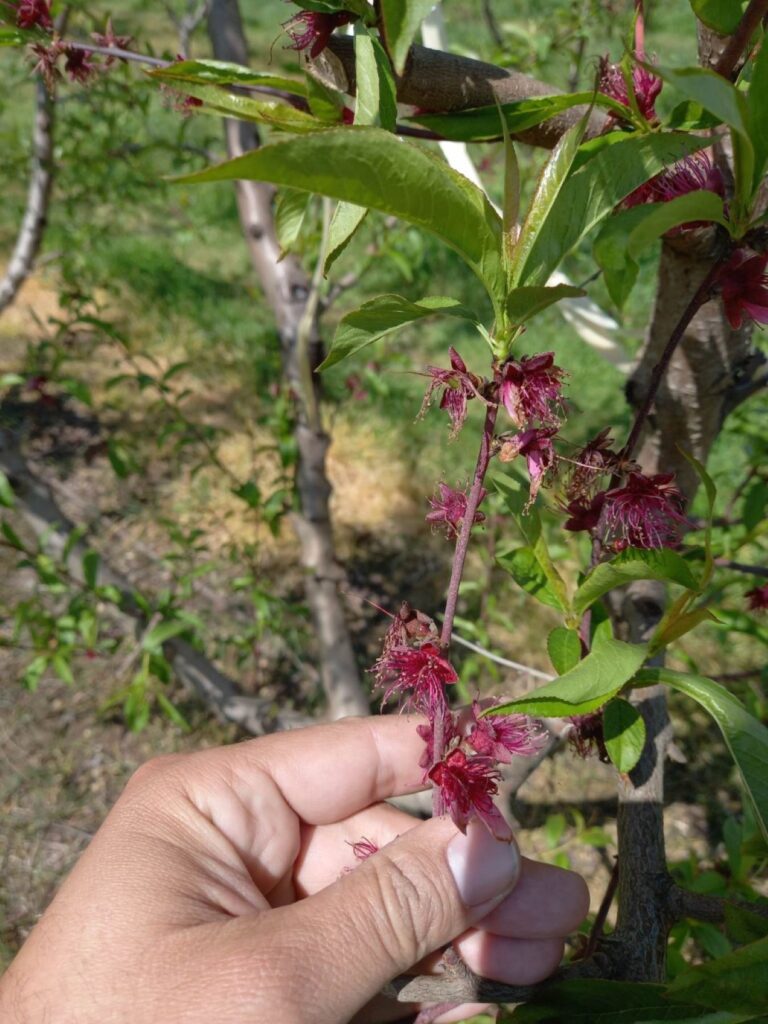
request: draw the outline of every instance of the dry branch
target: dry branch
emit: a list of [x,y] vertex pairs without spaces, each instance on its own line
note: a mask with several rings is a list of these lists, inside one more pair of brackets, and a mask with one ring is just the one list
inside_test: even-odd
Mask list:
[[36,82],[36,100],[32,141],[32,165],[25,211],[11,258],[0,284],[0,313],[13,302],[19,290],[31,272],[41,245],[46,224],[54,177],[53,148],[54,144],[55,100],[49,93],[40,77]]
[[[336,558],[329,506],[331,489],[324,466],[330,439],[309,411],[319,404],[319,386],[315,369],[322,360],[323,348],[315,315],[311,317],[306,344],[301,343],[307,305],[316,301],[311,282],[297,260],[290,255],[281,260],[272,211],[272,188],[259,182],[239,181],[236,186],[240,218],[253,264],[268,302],[274,314],[280,338],[285,382],[297,398],[295,435],[299,454],[295,480],[300,509],[291,516],[301,547],[301,563],[306,573],[305,587],[320,650],[320,672],[331,718],[369,713],[369,702],[360,681],[340,591],[344,573]],[[215,58],[248,65],[248,51],[237,0],[212,0],[207,20]],[[258,147],[261,141],[253,124],[227,119],[225,126],[228,153],[231,159]],[[308,377],[312,394],[304,395]]]

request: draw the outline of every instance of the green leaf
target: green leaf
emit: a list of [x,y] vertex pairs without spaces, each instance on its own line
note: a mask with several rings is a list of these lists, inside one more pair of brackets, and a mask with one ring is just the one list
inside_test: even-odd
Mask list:
[[30,42],[35,41],[35,37],[30,33],[14,27],[5,25],[0,25],[0,47],[23,46]]
[[172,83],[187,83],[205,85],[230,86],[231,85],[273,88],[303,96],[306,94],[306,86],[303,80],[266,72],[256,71],[238,64],[215,60],[184,60],[148,71],[147,74],[152,78]]
[[282,255],[294,249],[300,236],[304,223],[311,196],[305,192],[287,188],[279,191],[275,207],[275,228]]
[[697,965],[677,976],[667,989],[668,999],[736,1013],[764,1014],[766,1010],[766,995],[768,991],[768,938],[764,938],[711,961]]
[[680,584],[687,589],[697,590],[697,582],[685,560],[677,553],[668,549],[651,550],[628,548],[609,562],[601,563],[591,570],[578,588],[574,597],[574,612],[580,616],[597,600],[613,588],[641,579],[663,580]]
[[732,137],[734,152],[734,174],[737,194],[735,198],[741,211],[745,209],[751,199],[754,187],[755,154],[749,130],[749,113],[746,98],[732,83],[712,70],[700,68],[686,68],[674,69],[653,65],[650,69],[688,99],[698,103],[732,129]]
[[548,717],[558,717],[584,714],[598,709],[617,694],[635,675],[642,665],[647,654],[647,644],[634,645],[607,638],[599,647],[593,650],[572,669],[563,675],[522,697],[493,708],[493,714],[505,714],[521,712]]
[[[580,122],[564,134],[555,147],[541,174],[526,214],[508,273],[511,286],[524,283],[523,272],[526,261],[557,203],[571,169],[585,132],[588,119],[587,114]],[[549,274],[539,280],[531,280],[530,285],[545,284]]]
[[740,0],[690,0],[691,6],[697,17],[708,27],[715,30],[719,35],[726,36],[733,34],[741,20],[742,8]]
[[540,124],[566,110],[579,106],[588,107],[594,101],[598,105],[607,107],[625,120],[631,115],[627,108],[608,97],[590,92],[581,92],[570,94],[558,94],[531,98],[509,103],[471,108],[451,113],[429,114],[415,114],[405,120],[426,127],[445,139],[464,142],[497,140],[501,135],[500,126],[500,115],[511,135],[516,135]]
[[366,346],[412,322],[435,315],[445,315],[477,322],[477,315],[456,300],[445,297],[425,297],[415,303],[398,295],[386,294],[370,300],[357,309],[347,314],[341,319],[332,343],[329,353],[319,369],[325,370]]
[[402,74],[410,47],[422,21],[429,14],[436,0],[381,0],[380,5],[384,35],[397,74]]
[[342,201],[338,203],[332,217],[329,229],[328,243],[324,266],[324,274],[327,275],[333,264],[344,251],[368,212],[367,208]]
[[661,682],[679,690],[698,702],[716,721],[739,771],[748,797],[754,810],[756,819],[764,836],[768,837],[768,729],[749,713],[737,698],[722,686],[709,678],[684,673],[664,668],[645,669],[638,674],[638,685]]
[[162,645],[169,640],[185,632],[189,631],[190,627],[190,622],[183,620],[174,620],[161,623],[148,632],[143,638],[142,643],[143,649],[156,654],[162,653]]
[[175,180],[185,182],[205,182],[242,179],[267,181],[316,193],[379,210],[426,229],[457,251],[484,283],[498,311],[506,289],[501,263],[501,220],[482,191],[432,153],[376,127],[349,127],[341,129],[330,129],[275,143],[205,170]]
[[16,532],[5,520],[0,523],[0,530],[10,544],[18,550],[23,552],[26,550],[23,542]]
[[88,550],[84,555],[82,561],[82,570],[84,579],[87,586],[92,589],[96,587],[98,579],[100,560],[100,556],[96,551]]
[[[725,912],[725,927],[730,938],[739,943],[750,943],[768,937],[768,916],[764,916],[743,907],[726,902],[724,906]],[[767,902],[763,901],[760,905],[764,911],[768,908]]]
[[203,104],[199,111],[232,117],[242,120],[265,124],[275,129],[295,133],[313,133],[327,129],[327,123],[304,110],[299,109],[280,99],[251,97],[238,92],[231,92],[222,87],[191,82],[180,82],[177,87],[185,94],[199,99]]
[[617,697],[606,705],[603,712],[603,726],[605,745],[611,760],[619,772],[628,773],[636,766],[642,753],[646,737],[646,728],[644,720],[638,710],[630,702]]
[[561,676],[576,666],[581,658],[581,644],[578,634],[575,630],[560,626],[553,629],[550,633],[547,640],[547,649],[550,659],[557,673]]
[[542,603],[564,613],[568,607],[552,585],[547,573],[535,549],[525,546],[500,554],[497,559],[499,565],[507,571],[521,588]]
[[684,224],[697,221],[712,222],[728,227],[723,200],[712,191],[699,190],[662,203],[640,205],[620,212],[609,218],[594,243],[594,256],[604,272],[607,287],[614,302],[620,307],[624,304],[636,279],[639,270],[637,261],[641,253],[667,232]]
[[532,285],[543,284],[571,250],[609,215],[622,200],[639,186],[665,168],[706,145],[708,140],[681,133],[666,132],[640,135],[620,133],[604,136],[581,147],[582,162],[574,160],[575,168],[559,190],[549,213],[535,236],[535,240],[519,273],[518,282]]
[[52,658],[51,663],[53,669],[61,680],[68,685],[74,685],[75,681],[70,664],[67,656],[61,652],[57,652]]
[[505,304],[508,322],[513,325],[521,325],[532,319],[535,315],[564,298],[572,298],[581,297],[586,294],[583,289],[569,285],[560,284],[555,286],[518,287],[509,292]]
[[0,506],[8,508],[13,508],[15,504],[15,498],[14,493],[7,476],[1,469],[0,472]]
[[396,88],[390,65],[386,54],[378,40],[372,37],[363,26],[357,25],[354,42],[355,50],[356,98],[354,124],[361,125],[379,126],[389,131],[394,131],[397,114]]
[[32,659],[26,666],[23,671],[21,677],[21,682],[24,687],[33,693],[36,690],[42,676],[48,667],[49,661],[49,656],[41,654]]
[[541,1022],[556,1024],[646,1024],[655,1019],[666,1021],[683,1021],[700,1014],[698,1007],[692,1003],[686,1006],[671,1004],[665,997],[665,985],[585,979],[562,982],[543,986],[530,1002],[516,1008],[511,1018],[512,1024],[537,1024]]
[[765,36],[763,36],[763,43],[753,64],[747,101],[750,135],[754,149],[755,159],[753,190],[757,191],[768,168],[768,105],[765,100],[768,95],[768,48],[765,44]]
[[243,484],[233,489],[233,493],[247,504],[250,508],[257,509],[261,503],[261,492],[257,485],[252,481],[248,481]]
[[158,703],[165,714],[176,726],[186,733],[191,732],[191,726],[185,717],[180,711],[168,698],[163,692],[157,691],[156,698]]

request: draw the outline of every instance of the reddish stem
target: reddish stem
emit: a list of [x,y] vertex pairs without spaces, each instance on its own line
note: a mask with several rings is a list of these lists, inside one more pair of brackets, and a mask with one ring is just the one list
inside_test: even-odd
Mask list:
[[738,27],[714,67],[715,72],[727,78],[731,77],[736,66],[751,38],[768,11],[768,0],[751,0],[743,15]]
[[482,497],[484,480],[490,461],[498,405],[488,403],[472,485],[468,495],[466,510],[456,545],[447,596],[443,623],[440,637],[442,646],[447,649],[450,643],[458,597],[470,536],[476,513]]

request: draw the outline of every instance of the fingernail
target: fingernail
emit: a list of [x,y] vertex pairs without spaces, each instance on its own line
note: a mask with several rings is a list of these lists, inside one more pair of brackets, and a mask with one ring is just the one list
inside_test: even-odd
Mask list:
[[465,834],[458,833],[449,843],[446,852],[448,863],[462,901],[466,906],[473,907],[504,896],[511,891],[518,879],[520,866],[520,856],[516,844],[497,840],[489,832],[480,821],[471,821]]

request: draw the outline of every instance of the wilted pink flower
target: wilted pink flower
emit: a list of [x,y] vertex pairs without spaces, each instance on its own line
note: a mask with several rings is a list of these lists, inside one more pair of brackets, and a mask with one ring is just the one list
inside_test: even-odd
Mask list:
[[595,753],[603,763],[610,763],[610,758],[605,744],[602,709],[585,715],[571,717],[570,721],[574,727],[568,738],[580,757],[585,758]]
[[499,772],[495,769],[493,759],[479,754],[468,758],[461,749],[455,749],[431,769],[429,777],[438,789],[437,810],[439,814],[448,813],[458,828],[465,833],[469,821],[476,815],[496,838],[508,842],[512,840],[512,830],[492,800],[492,796],[498,792]]
[[[635,64],[631,71],[632,86],[639,111],[646,120],[653,123],[657,120],[654,104],[662,88],[662,80],[644,67]],[[599,91],[627,107],[631,107],[626,79],[620,66],[611,63],[604,56],[600,63]]]
[[365,837],[360,838],[362,839],[351,844],[354,856],[358,860],[362,861],[376,853],[379,849],[378,845]]
[[445,703],[444,689],[446,685],[457,682],[458,677],[454,668],[440,653],[439,648],[430,642],[418,648],[396,646],[384,651],[376,663],[373,670],[380,685],[386,687],[382,703],[386,702],[393,695],[405,695],[403,707],[424,712],[430,716]]
[[605,498],[605,492],[600,492],[591,499],[574,500],[564,507],[569,517],[564,524],[565,529],[573,532],[592,531],[598,526]]
[[475,700],[473,707],[474,724],[467,738],[467,743],[478,753],[490,757],[499,762],[510,763],[513,756],[532,756],[538,752],[546,741],[546,734],[527,716],[522,714],[496,715],[491,714],[481,717],[481,708]]
[[530,479],[529,505],[534,502],[546,473],[555,463],[555,453],[552,438],[556,433],[556,427],[547,429],[533,429],[527,430],[502,443],[498,456],[502,462],[512,461],[517,456],[525,456]]
[[583,447],[571,460],[572,467],[565,490],[566,498],[572,503],[582,504],[584,499],[593,496],[601,476],[610,471],[616,462],[617,457],[611,446],[613,442],[607,427]]
[[46,0],[19,0],[16,15],[16,23],[19,28],[26,29],[39,28],[49,31],[53,28],[50,5]]
[[745,248],[735,250],[728,263],[719,271],[718,282],[727,318],[732,328],[736,329],[740,327],[745,317],[757,323],[768,324],[768,275],[765,270],[768,265],[768,253],[757,254]]
[[422,612],[412,607],[409,602],[403,601],[398,612],[393,616],[391,624],[385,636],[383,648],[385,652],[395,647],[402,647],[407,646],[412,642],[420,642],[429,638],[436,641],[438,637],[438,631],[434,620]]
[[545,426],[558,426],[561,419],[561,391],[564,372],[554,364],[554,352],[545,352],[518,361],[511,359],[504,365],[501,372],[500,399],[515,424],[519,427],[529,426],[536,421]]
[[746,594],[748,608],[753,611],[763,611],[768,610],[768,583],[750,590]]
[[65,50],[64,45],[59,41],[54,39],[48,47],[38,43],[31,45],[30,50],[33,56],[37,61],[33,68],[34,72],[39,73],[43,79],[49,92],[53,91],[56,79],[60,77],[60,72],[57,65],[58,59]]
[[90,51],[67,46],[64,51],[66,56],[64,69],[72,81],[78,82],[85,85],[97,71],[97,65],[91,60],[92,54]]
[[302,11],[284,23],[283,27],[293,41],[289,48],[298,51],[303,51],[309,49],[309,56],[314,60],[327,46],[333,32],[336,28],[356,20],[356,16],[348,12],[323,13],[311,11]]
[[467,414],[467,401],[478,394],[477,390],[481,382],[478,377],[468,371],[466,365],[456,350],[452,346],[449,350],[451,370],[430,366],[426,367],[426,374],[431,378],[424,398],[420,415],[423,415],[430,404],[434,390],[444,387],[440,402],[440,408],[448,411],[452,424],[452,436],[456,435],[462,426]]
[[[99,47],[108,48],[127,49],[132,40],[131,36],[115,35],[111,17],[107,21],[104,33],[92,33],[91,37]],[[119,59],[123,60],[125,59],[112,56],[107,56],[104,61],[104,67],[110,67]]]
[[650,476],[637,472],[630,472],[626,485],[606,492],[600,522],[605,526],[607,539],[613,540],[615,549],[620,550],[627,546],[650,549],[676,546],[679,542],[681,528],[689,523],[683,514],[684,502],[682,494],[672,482],[674,474],[658,474]]
[[[425,517],[426,521],[436,527],[443,526],[447,539],[452,539],[457,537],[466,514],[467,508],[467,493],[454,490],[442,482],[438,484],[439,495],[428,500],[432,510]],[[473,520],[474,525],[485,521],[485,516],[481,511],[476,511]],[[481,491],[480,502],[488,494],[484,487]]]

